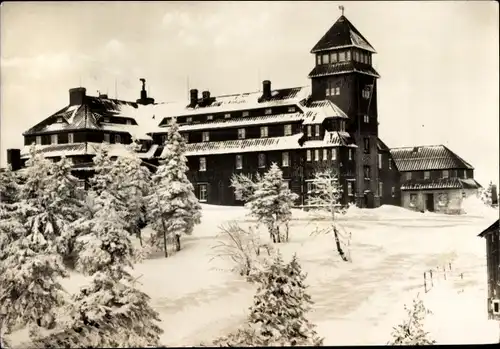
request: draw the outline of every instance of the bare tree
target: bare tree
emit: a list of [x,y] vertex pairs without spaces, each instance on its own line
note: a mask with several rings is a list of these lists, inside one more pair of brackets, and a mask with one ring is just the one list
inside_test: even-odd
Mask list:
[[329,215],[330,225],[324,229],[318,230],[314,233],[328,233],[333,232],[337,250],[341,258],[345,261],[349,261],[351,256],[347,256],[342,247],[341,237],[347,241],[343,246],[349,246],[350,244],[351,234],[344,231],[344,234],[341,233],[336,222],[337,215],[345,213],[342,207],[339,203],[342,194],[342,190],[339,184],[337,174],[332,170],[323,170],[314,174],[314,178],[311,180],[312,188],[311,192],[309,193],[306,201],[309,206],[318,213],[323,212],[327,212]]

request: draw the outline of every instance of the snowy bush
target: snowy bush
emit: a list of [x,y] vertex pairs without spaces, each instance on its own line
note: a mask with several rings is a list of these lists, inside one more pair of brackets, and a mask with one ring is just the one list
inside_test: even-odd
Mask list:
[[175,239],[176,249],[178,252],[181,248],[180,237],[183,234],[191,235],[195,225],[200,223],[201,215],[201,207],[194,193],[194,187],[188,179],[186,174],[188,170],[187,159],[184,154],[186,146],[185,140],[179,133],[177,124],[175,121],[168,127],[167,139],[165,146],[164,155],[156,172],[152,177],[152,192],[148,197],[147,201],[148,207],[148,217],[152,227],[164,239],[158,238],[154,240],[158,245],[162,242],[165,253],[165,257],[167,257],[167,239],[170,237]]
[[271,255],[272,247],[266,244],[262,244],[258,235],[251,226],[247,231],[234,222],[230,222],[224,225],[219,228],[220,232],[217,237],[217,244],[212,247],[214,251],[214,258],[219,258],[229,260],[233,265],[230,271],[236,271],[242,276],[246,276],[249,281],[254,281],[254,279],[261,271],[266,262],[266,258]]
[[424,320],[426,316],[430,311],[426,309],[422,300],[417,297],[413,302],[412,307],[408,308],[405,304],[405,309],[407,316],[403,323],[394,328],[392,335],[392,340],[387,344],[392,345],[431,345],[435,343],[424,330]]
[[[313,209],[320,212],[327,212],[331,223],[330,226],[320,231],[316,229],[315,233],[328,233],[332,232],[334,237],[337,251],[343,261],[349,261],[350,257],[345,253],[344,248],[349,247],[351,239],[351,233],[344,232],[344,234],[341,233],[336,221],[336,217],[341,214],[345,214],[346,210],[339,203],[342,194],[342,190],[339,184],[337,175],[331,170],[323,170],[325,171],[315,173],[314,177],[311,181],[312,189],[308,194],[306,202]],[[350,254],[350,250],[346,253]]]
[[[295,200],[297,200],[298,195],[294,193],[288,188],[283,179],[283,175],[281,170],[274,162],[268,171],[262,176],[256,176],[256,182],[243,175],[237,176],[233,176],[231,185],[235,190],[235,194],[245,199],[245,206],[250,209],[251,214],[266,226],[273,242],[288,241],[288,225],[291,218],[291,209]],[[284,234],[279,230],[283,225],[285,230]]]
[[281,256],[278,252],[271,265],[263,273],[256,293],[254,297],[254,303],[250,310],[248,323],[243,329],[214,341],[214,345],[225,346],[313,346],[322,345],[323,339],[319,337],[315,330],[315,326],[308,321],[305,315],[310,309],[312,302],[304,283],[306,276],[302,271],[295,255],[290,262],[285,265]]

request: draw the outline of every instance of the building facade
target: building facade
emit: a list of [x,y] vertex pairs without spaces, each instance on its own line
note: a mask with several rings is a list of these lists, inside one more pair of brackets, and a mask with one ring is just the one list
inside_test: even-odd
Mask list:
[[126,145],[134,139],[143,147],[138,153],[146,165],[157,165],[164,149],[168,125],[175,118],[187,142],[188,176],[194,186],[199,200],[208,204],[241,205],[230,185],[231,175],[240,173],[251,175],[265,172],[273,162],[279,165],[291,190],[299,195],[297,206],[305,205],[313,176],[317,170],[330,169],[337,173],[342,190],[342,204],[353,203],[360,207],[376,207],[384,204],[399,205],[407,201],[402,195],[400,171],[391,151],[378,136],[377,80],[380,76],[373,67],[371,60],[376,51],[343,14],[311,50],[316,62],[309,74],[310,86],[279,89],[272,89],[271,80],[263,81],[261,91],[213,97],[209,91],[191,90],[189,101],[177,103],[157,103],[147,95],[144,78],[139,99],[134,102],[111,99],[106,95],[88,96],[82,87],[71,89],[69,93],[69,105],[25,132],[25,148],[20,151],[21,163],[29,157],[28,147],[34,142],[45,156],[56,160],[64,154],[73,161],[75,174],[84,181],[93,174],[91,159],[102,142],[109,143],[112,155],[127,155]]
[[500,230],[499,220],[498,220],[478,235],[486,240],[487,277],[488,287],[487,305],[488,313],[488,318],[492,320],[500,320],[500,280],[499,276],[500,272]]

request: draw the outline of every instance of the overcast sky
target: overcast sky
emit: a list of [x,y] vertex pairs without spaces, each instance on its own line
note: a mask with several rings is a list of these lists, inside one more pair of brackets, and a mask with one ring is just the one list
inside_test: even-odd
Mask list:
[[380,138],[390,147],[437,144],[444,144],[476,167],[476,177],[484,186],[491,179],[498,184],[499,166],[499,15],[497,1],[381,2],[163,2],[62,2],[1,3],[1,127],[0,162],[6,164],[6,148],[21,147],[23,143],[22,132],[68,104],[68,89],[81,85],[87,88],[88,94],[96,95],[98,90],[123,99],[135,100],[139,97],[140,77],[146,78],[150,93],[157,101],[187,100],[188,80],[190,88],[208,89],[215,95],[259,90],[262,79],[271,79],[273,88],[309,85],[307,75],[315,64],[310,49],[340,16],[339,5],[345,5],[345,15],[378,51],[372,62],[381,76],[378,87]]

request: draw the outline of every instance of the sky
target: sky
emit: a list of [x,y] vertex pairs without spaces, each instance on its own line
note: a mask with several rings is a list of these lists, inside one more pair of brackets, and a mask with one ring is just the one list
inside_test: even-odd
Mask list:
[[345,6],[345,15],[377,51],[372,63],[381,76],[378,86],[379,137],[390,147],[444,144],[475,167],[475,178],[483,185],[499,182],[499,7],[497,1],[313,2],[309,1],[271,2],[67,2],[54,2],[2,2],[0,9],[0,129],[0,165],[6,165],[6,149],[22,147],[24,131],[69,104],[69,88],[85,86],[89,95],[107,92],[110,97],[131,100],[139,98],[140,78],[146,78],[149,95],[162,102],[188,100],[188,88],[207,89],[214,95],[258,91],[264,79],[271,80],[273,89],[309,85],[308,75],[315,62],[310,50],[340,16],[339,4]]

